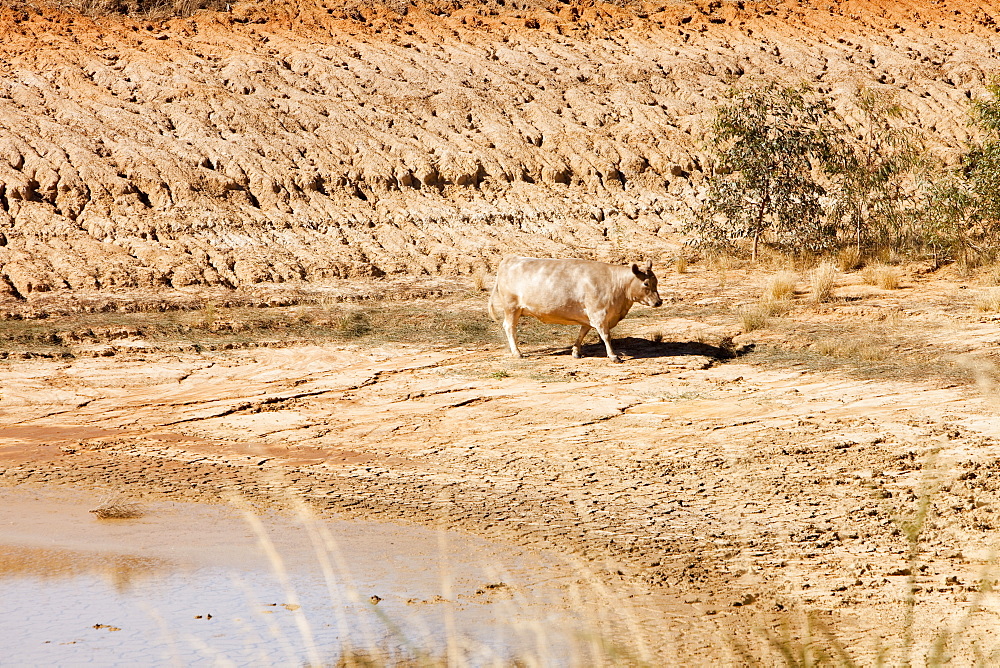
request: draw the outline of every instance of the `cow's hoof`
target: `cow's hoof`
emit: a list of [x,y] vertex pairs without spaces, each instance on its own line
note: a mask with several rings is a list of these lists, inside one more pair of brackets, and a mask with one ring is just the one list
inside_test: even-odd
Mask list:
[[516,359],[521,359],[524,357],[523,354],[519,353],[512,353],[511,356],[512,357]]
[[579,350],[573,349],[571,353],[573,358],[578,359],[580,359],[584,357],[582,353]]
[[609,360],[614,363],[620,363],[623,361],[622,358],[616,355],[614,355],[609,357]]

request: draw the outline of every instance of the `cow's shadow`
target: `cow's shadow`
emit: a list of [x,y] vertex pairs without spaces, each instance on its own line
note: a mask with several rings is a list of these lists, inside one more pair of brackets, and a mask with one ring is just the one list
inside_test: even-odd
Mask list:
[[[730,338],[724,339],[716,345],[695,341],[680,342],[676,341],[657,341],[635,337],[614,338],[611,343],[618,354],[626,357],[638,359],[689,356],[701,356],[719,360],[732,360],[753,351],[753,344],[735,346]],[[580,349],[584,357],[607,357],[603,342],[599,342],[586,344]],[[570,355],[570,348],[552,353],[558,355]]]

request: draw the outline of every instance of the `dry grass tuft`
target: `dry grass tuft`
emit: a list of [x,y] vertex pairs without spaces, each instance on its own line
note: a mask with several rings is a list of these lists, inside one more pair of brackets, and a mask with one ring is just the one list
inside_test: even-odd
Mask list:
[[798,278],[796,273],[789,271],[780,271],[771,277],[765,286],[763,293],[761,297],[761,301],[767,301],[778,302],[791,299],[794,294],[794,288]]
[[874,264],[866,267],[862,272],[862,279],[865,284],[876,286],[888,290],[894,290],[900,288],[900,271],[897,267],[881,264]]
[[333,329],[341,336],[348,338],[359,338],[372,333],[375,328],[369,315],[362,311],[349,311],[335,318],[333,322]]
[[477,291],[482,292],[488,290],[488,279],[489,275],[486,269],[480,268],[475,271],[472,278],[474,287]]
[[741,324],[742,332],[746,333],[757,330],[767,328],[770,321],[770,314],[767,306],[760,303],[738,308],[736,314]]
[[862,257],[859,249],[855,246],[848,246],[839,252],[837,258],[837,266],[843,272],[849,272],[854,271],[861,267],[862,263]]
[[980,275],[979,279],[981,284],[985,286],[1000,286],[1000,265],[993,265],[983,270]]
[[786,271],[781,271],[770,277],[756,303],[744,306],[737,309],[736,313],[744,333],[769,327],[770,317],[783,315],[789,311],[796,281],[798,277],[794,272]]
[[833,290],[835,286],[836,276],[837,271],[833,264],[828,262],[824,262],[817,267],[812,273],[811,282],[813,298],[816,303],[821,303],[830,301],[833,297]]
[[995,313],[1000,312],[1000,288],[993,288],[995,289],[986,290],[977,295],[975,302],[975,306],[976,310],[986,313]]
[[135,519],[143,516],[144,512],[141,506],[137,503],[129,501],[122,495],[116,492],[112,492],[102,499],[97,507],[89,511],[94,514],[100,519]]
[[867,338],[846,339],[842,338],[829,338],[818,341],[814,346],[814,351],[825,356],[848,360],[858,363],[883,361],[886,357],[886,352],[875,339]]
[[688,260],[683,254],[679,254],[674,257],[673,264],[674,269],[677,274],[683,274],[687,273],[688,267]]
[[893,290],[900,288],[900,272],[898,268],[890,266],[886,266],[878,273],[878,286],[884,289]]
[[789,300],[777,300],[762,296],[756,304],[756,308],[768,316],[781,316],[786,314],[790,309],[791,304]]
[[728,283],[728,272],[738,265],[736,259],[729,255],[723,254],[716,254],[708,257],[706,263],[707,267],[714,273],[717,279],[718,287],[720,290],[725,289]]

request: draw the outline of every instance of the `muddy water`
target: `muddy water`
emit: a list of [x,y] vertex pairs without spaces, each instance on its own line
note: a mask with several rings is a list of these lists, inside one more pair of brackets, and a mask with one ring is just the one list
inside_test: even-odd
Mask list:
[[461,534],[407,526],[354,521],[326,521],[316,524],[270,514],[255,520],[231,507],[173,503],[146,503],[141,519],[102,521],[89,512],[101,499],[91,492],[51,488],[1,488],[0,495],[0,665],[206,665],[297,665],[334,662],[345,645],[443,652],[449,640],[460,645],[471,664],[487,664],[499,658],[528,655],[549,664],[573,655],[573,638],[584,629],[572,601],[577,575],[551,555],[532,553]]

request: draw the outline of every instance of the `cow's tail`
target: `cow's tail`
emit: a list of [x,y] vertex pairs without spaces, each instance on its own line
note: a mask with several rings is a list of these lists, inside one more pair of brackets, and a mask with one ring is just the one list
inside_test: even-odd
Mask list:
[[491,319],[495,321],[499,321],[495,303],[498,297],[498,293],[499,277],[495,281],[488,302],[488,312]]
[[499,285],[503,261],[501,261],[500,266],[498,266],[494,282],[488,302],[488,312],[491,319],[497,322],[501,319],[497,311],[497,303],[499,296]]

